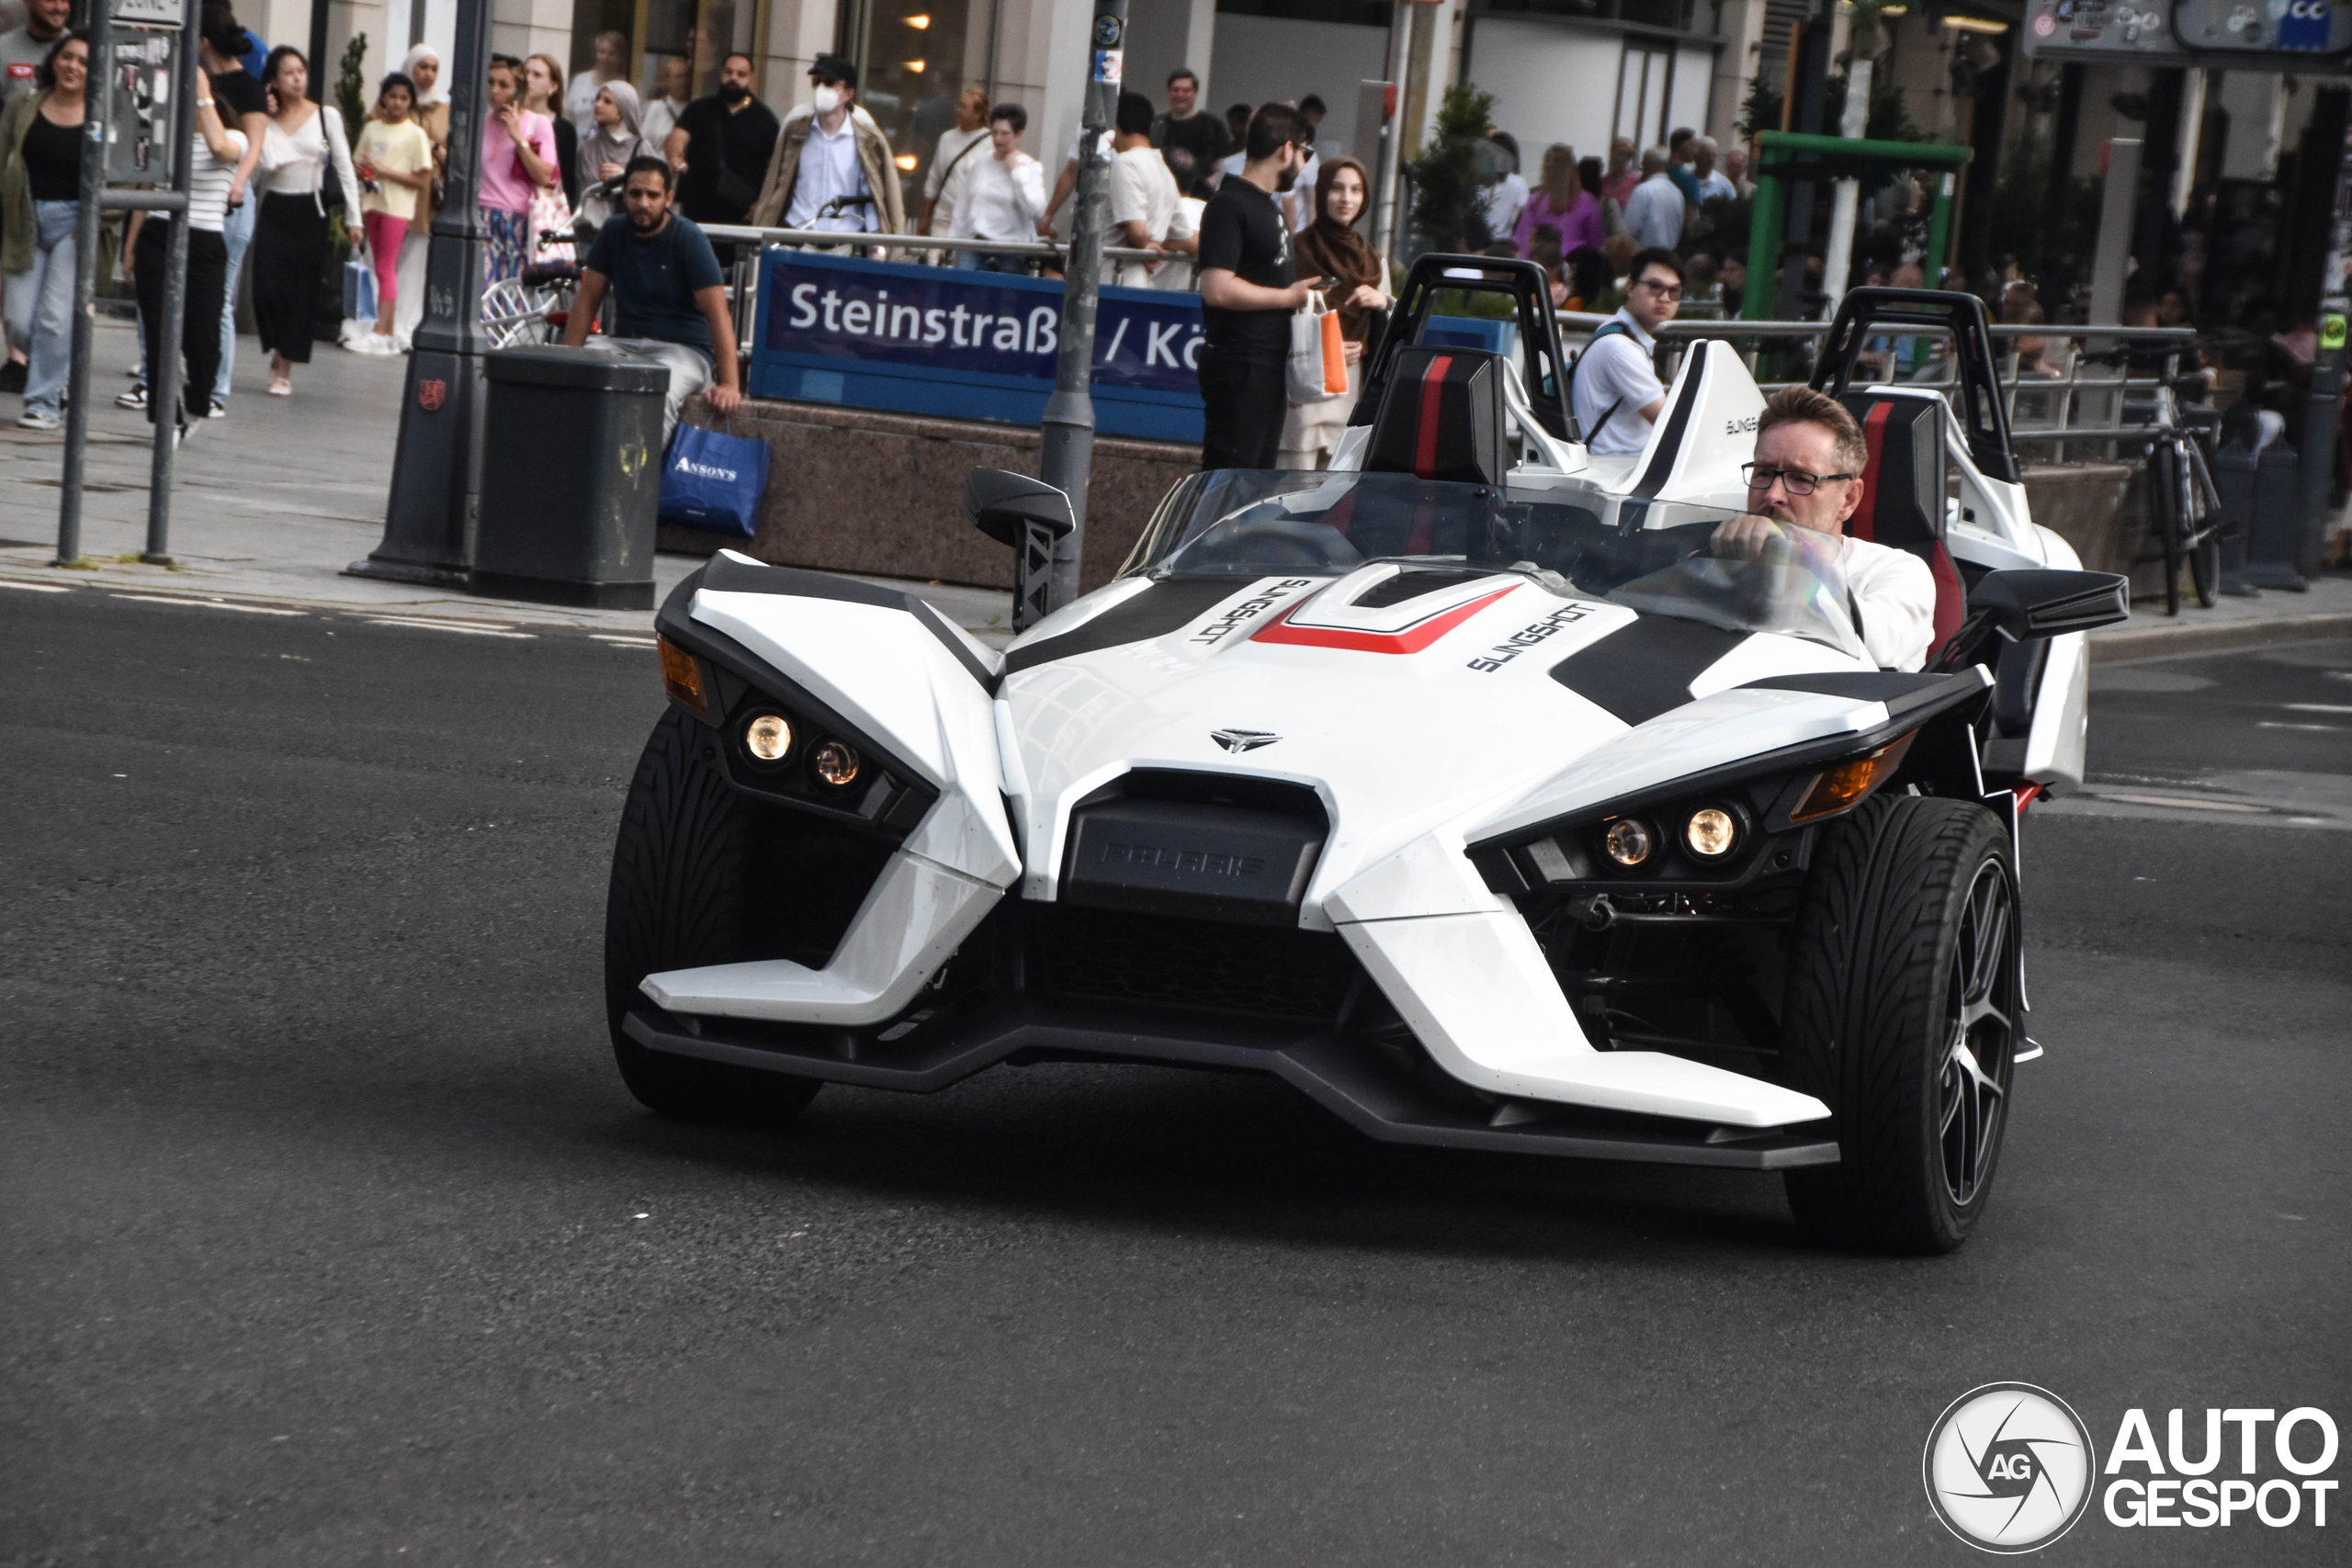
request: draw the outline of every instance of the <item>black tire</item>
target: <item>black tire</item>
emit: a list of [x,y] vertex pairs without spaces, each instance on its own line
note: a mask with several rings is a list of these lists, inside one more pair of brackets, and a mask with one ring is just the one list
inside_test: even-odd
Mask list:
[[739,961],[751,894],[741,799],[697,753],[718,744],[710,732],[673,707],[655,726],[632,780],[616,843],[607,907],[605,961],[607,1011],[614,1050],[622,1079],[639,1102],[660,1114],[700,1122],[770,1125],[787,1122],[803,1111],[821,1085],[816,1080],[649,1050],[628,1036],[622,1025],[631,1007],[647,1005],[639,986],[649,973]]
[[2167,616],[2177,616],[2180,606],[2179,581],[2183,567],[2183,542],[2190,519],[2183,508],[2185,494],[2178,481],[2182,467],[2176,450],[2161,443],[2152,449],[2149,473],[2150,482],[2151,513],[2157,525],[2164,560],[2164,581]]
[[2185,553],[2195,596],[2200,607],[2211,610],[2217,603],[2220,576],[2219,523],[2203,507],[2199,466],[2186,448],[2179,451],[2176,460],[2177,504],[2184,525]]
[[1830,829],[1809,878],[1791,954],[1783,1026],[1783,1080],[1831,1106],[1841,1163],[1786,1172],[1790,1205],[1808,1234],[1838,1244],[1915,1253],[1945,1253],[1965,1241],[1983,1213],[1996,1172],[2022,1021],[2015,870],[2007,832],[1989,811],[1968,803],[1920,797],[1875,797]]

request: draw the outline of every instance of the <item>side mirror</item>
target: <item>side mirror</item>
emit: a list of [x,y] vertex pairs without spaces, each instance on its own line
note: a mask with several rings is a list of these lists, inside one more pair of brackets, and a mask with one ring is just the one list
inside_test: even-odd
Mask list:
[[979,531],[1012,547],[1014,554],[1013,628],[1018,633],[1048,613],[1053,562],[1057,543],[1075,531],[1076,520],[1067,493],[1036,479],[1000,469],[978,468],[968,475],[962,499],[963,508]]
[[1076,525],[1068,494],[1038,479],[1001,469],[977,468],[967,477],[962,498],[964,511],[980,531],[1006,545],[1017,547],[1023,529],[1033,526],[1046,529],[1048,538],[1057,540],[1073,531]]
[[2120,623],[2129,619],[2128,579],[2112,573],[2052,569],[2016,569],[1988,572],[1967,595],[1970,611],[1988,614],[1994,626],[2012,639],[2049,637]]

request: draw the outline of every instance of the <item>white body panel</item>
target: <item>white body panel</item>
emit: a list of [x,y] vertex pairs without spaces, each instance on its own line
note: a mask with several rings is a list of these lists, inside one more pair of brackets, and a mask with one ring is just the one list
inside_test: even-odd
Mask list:
[[[1108,615],[1136,615],[1154,582],[1124,579],[1049,616],[1013,642],[993,694],[909,613],[864,604],[741,592],[700,592],[691,613],[894,749],[941,796],[891,861],[824,970],[770,961],[655,975],[644,988],[662,1006],[689,1013],[845,1025],[879,1023],[902,1012],[1008,888],[1036,902],[1057,899],[1074,808],[1130,770],[1225,773],[1306,786],[1321,801],[1329,829],[1300,904],[1299,926],[1339,934],[1443,1071],[1487,1094],[1761,1129],[1824,1118],[1822,1102],[1756,1078],[1654,1052],[1594,1050],[1516,905],[1488,890],[1464,845],[1782,749],[1866,732],[1889,721],[1883,703],[1747,685],[1764,677],[1871,669],[1836,649],[1786,636],[1748,636],[1689,681],[1689,701],[1632,726],[1551,672],[1637,618],[1623,606],[1562,596],[1536,577],[1500,571],[1375,607],[1356,603],[1400,570],[1390,561],[1338,578],[1241,578],[1172,629],[1078,637],[1057,657],[1042,648]],[[1727,343],[1689,353],[1668,397],[1680,444],[1663,417],[1643,454],[1599,458],[1557,443],[1528,442],[1530,458],[1609,489],[1702,504],[1738,505],[1761,397]],[[1956,438],[1960,511],[1948,531],[1954,554],[1989,565],[2073,565],[2072,551],[2026,518],[2022,489],[1978,476]],[[2043,700],[2028,749],[2034,777],[2080,778],[2084,638],[2053,645]],[[1237,729],[1272,738],[1237,754],[1216,737]],[[1355,462],[1367,431],[1346,435],[1336,468]]]

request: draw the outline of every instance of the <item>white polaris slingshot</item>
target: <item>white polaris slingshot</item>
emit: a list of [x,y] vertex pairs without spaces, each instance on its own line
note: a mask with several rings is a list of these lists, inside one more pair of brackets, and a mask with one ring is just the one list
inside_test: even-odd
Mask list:
[[[829,1083],[930,1092],[1000,1064],[1118,1060],[1279,1076],[1374,1138],[1454,1147],[1777,1170],[1805,1228],[1849,1244],[1924,1252],[1957,1247],[1984,1211],[2027,1036],[2016,835],[2025,804],[2080,781],[2086,730],[2084,631],[2126,615],[2123,579],[2083,571],[2065,543],[2030,523],[2007,440],[1981,305],[1966,295],[1858,290],[1843,308],[1815,378],[1861,418],[1872,460],[1850,533],[1920,554],[1937,576],[1939,648],[1923,671],[1882,671],[1869,659],[1832,554],[1792,547],[1737,561],[1705,553],[1714,525],[1741,509],[1761,395],[1727,344],[1693,344],[1644,452],[1598,458],[1575,440],[1544,278],[1530,264],[1430,257],[1412,273],[1334,472],[1203,472],[1172,488],[1114,581],[1031,625],[1000,655],[904,592],[721,553],[670,596],[657,621],[670,703],[628,791],[608,896],[605,993],[621,1076],[646,1106],[684,1118],[777,1121]],[[982,469],[964,498],[977,525],[1014,546],[1016,590],[1033,607],[1069,502],[1031,478]],[[1955,391],[1847,385],[1866,333],[1949,333],[1960,371]],[[1449,343],[1439,300],[1482,288],[1511,299],[1520,336],[1512,357]]]

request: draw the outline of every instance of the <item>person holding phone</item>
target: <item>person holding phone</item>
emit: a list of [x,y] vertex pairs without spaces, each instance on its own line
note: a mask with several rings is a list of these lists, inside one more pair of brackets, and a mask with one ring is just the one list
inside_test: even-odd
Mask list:
[[1287,409],[1285,369],[1290,340],[1290,318],[1326,280],[1297,277],[1291,232],[1275,198],[1295,186],[1306,160],[1310,128],[1295,108],[1271,102],[1259,108],[1249,121],[1239,176],[1222,181],[1202,214],[1197,252],[1204,332],[1196,368],[1204,405],[1204,469],[1274,468]]

